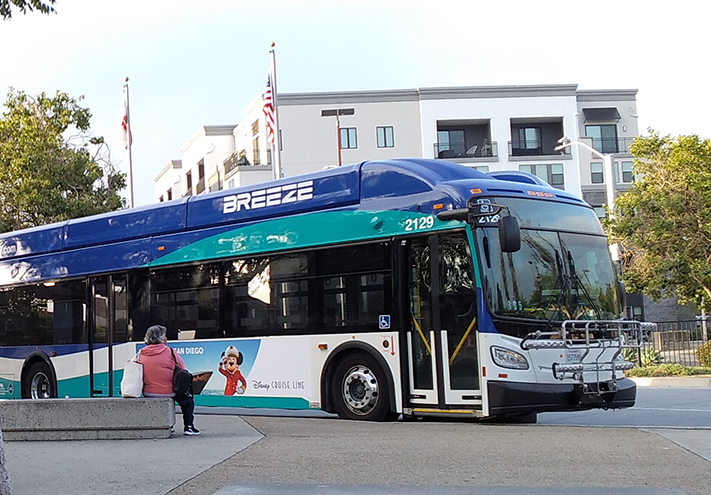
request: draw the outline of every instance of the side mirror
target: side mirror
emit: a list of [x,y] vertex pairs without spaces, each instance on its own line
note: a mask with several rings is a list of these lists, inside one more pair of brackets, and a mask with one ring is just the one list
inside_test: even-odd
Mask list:
[[503,252],[516,252],[520,250],[521,246],[521,242],[520,229],[518,221],[515,217],[509,215],[500,218],[498,222],[498,231],[501,248]]

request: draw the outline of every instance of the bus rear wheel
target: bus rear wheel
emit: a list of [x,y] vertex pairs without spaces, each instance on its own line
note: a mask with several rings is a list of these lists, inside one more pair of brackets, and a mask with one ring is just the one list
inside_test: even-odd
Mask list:
[[360,353],[349,355],[336,366],[333,381],[334,407],[339,417],[346,419],[352,419],[372,421],[383,421],[391,419],[393,415],[390,410],[390,387],[385,373],[375,359],[367,354]]
[[23,398],[40,399],[44,399],[51,398],[56,396],[51,370],[47,364],[43,362],[35,362],[29,369],[22,386],[22,394]]

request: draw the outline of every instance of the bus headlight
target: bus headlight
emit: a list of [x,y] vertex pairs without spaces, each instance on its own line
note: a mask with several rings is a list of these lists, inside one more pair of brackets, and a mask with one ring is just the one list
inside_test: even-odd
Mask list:
[[491,348],[491,354],[494,362],[498,367],[521,370],[525,370],[529,368],[529,365],[525,357],[521,354],[511,350],[504,348],[493,346]]

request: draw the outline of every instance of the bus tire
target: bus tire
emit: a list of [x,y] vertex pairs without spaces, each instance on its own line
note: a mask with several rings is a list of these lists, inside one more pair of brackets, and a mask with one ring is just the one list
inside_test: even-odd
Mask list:
[[49,367],[46,363],[40,361],[31,365],[23,381],[22,388],[22,397],[33,399],[44,399],[56,397],[56,387],[54,383],[53,376]]
[[390,409],[390,388],[386,373],[382,369],[373,357],[365,353],[354,353],[346,356],[335,368],[333,379],[333,402],[335,411],[340,418],[373,421],[384,421],[392,419],[395,415]]

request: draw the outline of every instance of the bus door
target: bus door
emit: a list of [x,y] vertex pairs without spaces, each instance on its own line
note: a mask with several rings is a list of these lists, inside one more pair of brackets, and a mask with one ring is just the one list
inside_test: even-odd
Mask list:
[[407,241],[408,262],[409,312],[410,322],[407,340],[409,359],[409,399],[412,406],[423,405],[441,408],[469,405],[475,410],[481,407],[481,398],[476,338],[476,293],[470,252],[465,233],[436,234]]
[[116,363],[114,358],[113,347],[116,343],[127,341],[127,291],[126,276],[122,274],[91,277],[90,287],[92,304],[91,308],[89,349],[90,387],[92,397],[103,397],[120,396],[119,391],[120,384],[114,377],[115,370],[123,369],[123,363]]

